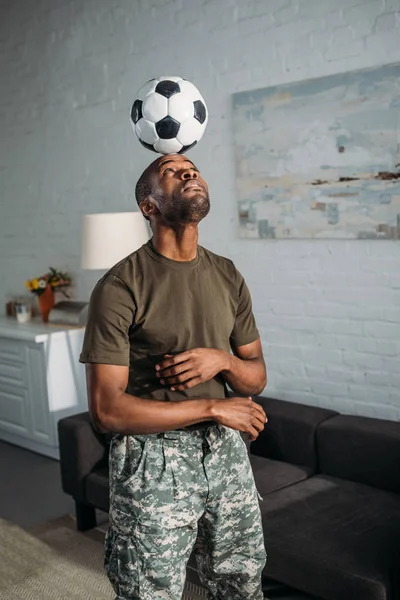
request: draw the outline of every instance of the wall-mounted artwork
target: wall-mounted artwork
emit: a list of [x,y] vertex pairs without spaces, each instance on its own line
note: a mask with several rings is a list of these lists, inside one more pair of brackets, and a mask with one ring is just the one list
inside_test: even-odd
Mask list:
[[400,63],[372,69],[325,77],[298,83],[238,93],[233,96],[233,115],[240,236],[246,238],[336,238],[359,239],[400,239]]

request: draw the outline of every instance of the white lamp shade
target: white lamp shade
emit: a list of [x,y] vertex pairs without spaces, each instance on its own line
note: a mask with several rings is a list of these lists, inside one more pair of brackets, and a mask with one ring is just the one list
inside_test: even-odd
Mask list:
[[146,222],[141,212],[91,214],[83,216],[82,246],[81,265],[82,269],[108,269],[139,248],[149,240],[149,234]]

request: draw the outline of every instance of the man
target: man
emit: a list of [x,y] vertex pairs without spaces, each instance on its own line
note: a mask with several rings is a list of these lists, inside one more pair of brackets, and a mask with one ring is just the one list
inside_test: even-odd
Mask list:
[[[210,203],[207,185],[192,162],[180,155],[161,156],[147,168],[136,185],[136,197],[143,215],[150,221],[153,237],[149,242],[113,267],[97,284],[92,294],[81,360],[86,363],[89,405],[93,422],[99,431],[113,433],[110,448],[110,523],[105,546],[105,568],[119,600],[179,600],[182,595],[187,561],[194,546],[200,576],[212,600],[262,600],[261,573],[266,561],[258,498],[242,432],[253,441],[264,428],[267,415],[248,395],[261,393],[266,384],[266,370],[247,286],[232,262],[198,246],[198,223],[209,213]],[[247,397],[228,397],[226,383],[237,393]]]

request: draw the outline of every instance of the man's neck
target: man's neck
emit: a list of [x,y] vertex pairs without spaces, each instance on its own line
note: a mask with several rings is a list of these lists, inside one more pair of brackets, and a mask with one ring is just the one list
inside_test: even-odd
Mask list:
[[172,260],[184,262],[190,261],[195,259],[197,255],[198,235],[198,223],[190,224],[173,229],[164,226],[160,226],[153,232],[152,243],[155,249],[162,255]]

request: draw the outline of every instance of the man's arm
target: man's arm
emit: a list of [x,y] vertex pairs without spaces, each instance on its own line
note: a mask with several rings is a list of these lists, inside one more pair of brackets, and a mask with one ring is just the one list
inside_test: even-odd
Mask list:
[[120,433],[127,435],[158,433],[183,428],[200,422],[213,421],[248,434],[252,442],[264,428],[266,421],[264,409],[249,398],[211,399],[187,400],[175,402],[145,399],[130,395],[125,392],[128,382],[129,368],[125,366],[98,364],[87,364],[86,369],[89,409],[94,424],[99,431],[106,432]]
[[260,394],[267,384],[266,366],[264,361],[260,339],[234,349],[236,357],[223,350],[207,348],[198,348],[172,356],[168,356],[156,366],[156,372],[162,384],[168,385],[173,390],[183,391],[201,383],[208,381],[220,373],[232,389],[239,394]]
[[265,362],[263,356],[262,348],[260,339],[255,340],[257,341],[235,348],[234,351],[235,355],[227,354],[226,367],[221,369],[221,373],[228,384],[235,393],[242,394],[251,394],[258,395],[263,391],[267,384],[267,375]]

